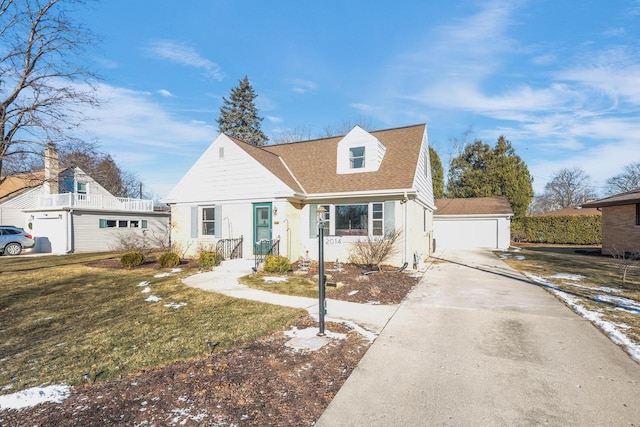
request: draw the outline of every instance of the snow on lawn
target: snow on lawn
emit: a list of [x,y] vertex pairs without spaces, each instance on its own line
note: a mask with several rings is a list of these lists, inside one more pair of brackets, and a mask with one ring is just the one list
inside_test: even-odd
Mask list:
[[12,394],[0,396],[0,410],[11,409],[21,409],[37,405],[38,404],[48,402],[54,402],[59,403],[66,399],[70,393],[70,387],[65,384],[41,387],[36,387],[20,391]]
[[[315,327],[310,327],[303,329],[298,329],[294,326],[291,330],[284,332],[285,336],[292,338],[309,338],[317,336],[319,329]],[[346,339],[346,334],[331,332],[325,329],[325,335],[330,338],[342,340]]]
[[164,304],[164,307],[177,309],[183,307],[187,305],[187,303],[186,302],[174,303],[173,302],[171,303]]
[[[579,298],[569,294],[563,291],[553,284],[548,282],[545,278],[529,273],[523,273],[529,278],[535,282],[549,288],[577,313],[584,318],[590,321],[609,336],[613,342],[624,347],[630,357],[636,361],[640,361],[640,344],[635,342],[628,337],[623,331],[631,328],[627,325],[623,324],[616,324],[607,320],[603,319],[603,313],[592,311],[580,303]],[[621,309],[629,312],[640,313],[640,304],[633,300],[625,298],[606,295],[596,295],[589,298],[606,303],[611,304],[617,309]],[[592,288],[584,287],[589,289],[604,292],[610,288]],[[557,277],[557,275],[551,277]]]
[[581,281],[584,277],[584,276],[577,274],[558,273],[554,275],[549,277],[549,278],[556,279],[561,279],[573,281],[578,282],[576,281]]
[[157,302],[161,300],[162,298],[159,297],[154,295],[150,295],[149,297],[144,300],[147,302]]
[[287,277],[267,276],[263,278],[264,283],[265,282],[274,283],[284,283],[288,281],[288,279]]
[[167,277],[175,273],[182,271],[182,269],[180,268],[174,268],[170,270],[170,272],[161,273],[153,276],[156,278],[160,278]]

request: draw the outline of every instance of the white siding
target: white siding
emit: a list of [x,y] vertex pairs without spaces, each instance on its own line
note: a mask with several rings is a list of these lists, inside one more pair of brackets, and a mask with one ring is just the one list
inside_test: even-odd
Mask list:
[[416,173],[414,179],[414,186],[418,192],[417,199],[422,203],[433,210],[435,209],[435,205],[433,193],[433,186],[431,172],[427,134],[425,129],[425,135],[424,135],[417,164]]
[[165,200],[169,203],[192,203],[201,204],[205,202],[218,201],[249,200],[291,195],[294,191],[286,185],[225,135],[220,135],[203,154],[169,194]]

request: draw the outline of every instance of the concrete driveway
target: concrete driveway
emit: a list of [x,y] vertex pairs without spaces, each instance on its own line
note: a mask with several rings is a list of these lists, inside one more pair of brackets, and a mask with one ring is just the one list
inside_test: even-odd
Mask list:
[[578,316],[548,292],[530,282],[488,251],[438,254],[446,261],[436,261],[393,317],[319,420],[316,426],[526,426],[530,425],[581,426],[640,426],[640,366],[589,322]]

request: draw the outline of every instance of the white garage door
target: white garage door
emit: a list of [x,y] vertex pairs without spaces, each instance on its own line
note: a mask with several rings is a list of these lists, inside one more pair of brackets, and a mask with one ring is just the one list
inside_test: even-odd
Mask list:
[[498,219],[482,219],[450,220],[434,219],[434,237],[436,240],[436,249],[453,248],[462,249],[485,248],[498,248]]

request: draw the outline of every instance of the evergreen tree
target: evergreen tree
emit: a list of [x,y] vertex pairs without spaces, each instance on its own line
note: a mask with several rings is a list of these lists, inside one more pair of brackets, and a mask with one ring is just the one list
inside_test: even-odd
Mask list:
[[505,196],[510,202],[516,218],[523,217],[534,195],[532,185],[533,179],[526,165],[520,157],[516,155],[511,143],[501,135],[494,148],[479,141],[465,147],[463,153],[451,160],[447,190],[447,197],[484,197]]
[[223,104],[220,109],[220,116],[217,120],[220,132],[257,146],[265,145],[269,138],[264,134],[260,128],[260,123],[264,119],[258,116],[258,111],[253,100],[257,97],[246,75],[243,80],[239,81],[239,85],[231,90],[230,98],[223,97]]
[[430,146],[429,149],[429,153],[433,187],[434,198],[444,198],[444,171],[442,163],[440,158],[438,154],[434,148]]

